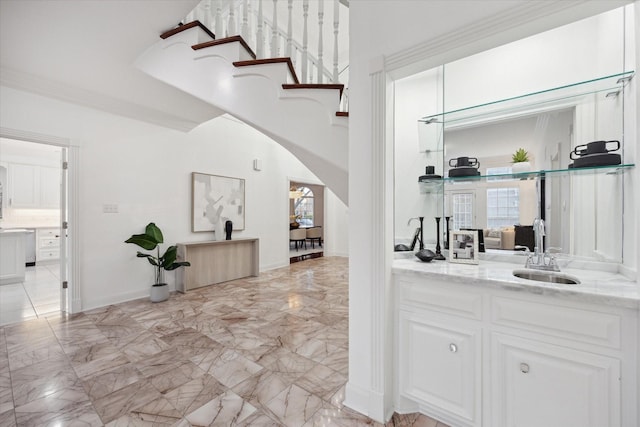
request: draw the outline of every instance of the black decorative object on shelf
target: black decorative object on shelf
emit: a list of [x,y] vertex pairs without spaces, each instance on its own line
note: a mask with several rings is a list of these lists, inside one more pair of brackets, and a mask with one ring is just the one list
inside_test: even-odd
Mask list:
[[[620,142],[616,140],[609,141],[595,141],[585,144],[576,146],[573,151],[570,152],[570,159],[574,161],[574,162],[568,165],[568,168],[575,168],[601,166],[617,165],[621,164],[621,155],[612,152],[620,149]],[[616,148],[610,148],[606,145],[616,143]]]
[[480,164],[477,158],[471,157],[462,156],[455,159],[449,159],[449,165],[452,169],[449,170],[449,177],[456,177],[479,176],[480,174],[479,170]]
[[440,239],[440,223],[441,217],[435,217],[436,223],[437,232],[436,237],[437,237],[436,244],[436,250],[434,259],[439,260],[445,260],[446,258],[441,254]]
[[449,216],[445,216],[446,226],[446,231],[445,238],[443,243],[444,249],[449,249],[449,233],[450,235],[449,222],[451,217]]
[[232,221],[228,220],[225,222],[225,226],[226,240],[231,240],[231,235],[233,227],[233,225]]
[[426,166],[425,169],[425,175],[423,175],[418,178],[418,182],[422,182],[439,179],[442,179],[442,176],[440,175],[435,174],[435,167],[433,166]]
[[419,217],[420,227],[420,238],[419,249],[420,251],[424,249],[423,230],[423,225],[424,217],[420,216],[422,217]]

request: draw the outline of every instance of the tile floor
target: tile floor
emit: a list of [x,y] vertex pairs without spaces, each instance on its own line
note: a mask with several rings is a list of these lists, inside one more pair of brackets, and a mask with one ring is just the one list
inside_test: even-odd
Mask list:
[[40,265],[26,268],[25,281],[20,283],[0,285],[0,326],[22,321],[28,319],[34,319],[50,313],[57,313],[60,309],[60,293],[59,264]]
[[[348,366],[347,258],[323,257],[300,262],[250,278],[202,288],[185,294],[173,294],[167,302],[154,304],[142,299],[69,316],[55,314],[0,328],[0,426],[82,425],[133,426],[345,426],[380,425],[342,405]],[[388,426],[447,427],[427,417],[411,414],[394,416]]]

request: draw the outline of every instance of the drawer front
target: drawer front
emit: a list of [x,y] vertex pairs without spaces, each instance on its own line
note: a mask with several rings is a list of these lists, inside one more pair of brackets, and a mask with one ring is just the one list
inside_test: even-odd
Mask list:
[[482,295],[470,292],[465,292],[447,287],[448,288],[428,284],[410,281],[403,278],[396,278],[396,285],[400,287],[400,304],[437,311],[443,313],[454,315],[476,320],[481,320],[482,316]]
[[59,249],[41,249],[38,253],[38,259],[36,259],[40,261],[49,260],[59,259],[60,256]]
[[42,248],[52,248],[59,247],[59,238],[41,238],[39,241],[39,247]]
[[491,315],[493,324],[513,327],[556,337],[619,349],[621,340],[622,319],[619,315],[599,312],[570,307],[519,300],[500,297],[493,297]]
[[38,229],[38,234],[40,238],[49,237],[59,237],[59,229],[57,228],[45,228],[41,229]]

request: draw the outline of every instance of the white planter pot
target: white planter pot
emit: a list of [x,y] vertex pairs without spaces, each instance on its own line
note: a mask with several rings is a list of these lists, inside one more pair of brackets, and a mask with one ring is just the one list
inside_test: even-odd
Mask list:
[[162,284],[158,285],[151,286],[150,295],[150,301],[155,303],[156,302],[161,302],[167,300],[169,297],[169,288],[168,284]]
[[530,162],[519,162],[517,163],[513,163],[512,166],[512,173],[519,173],[530,172],[531,170],[531,166]]

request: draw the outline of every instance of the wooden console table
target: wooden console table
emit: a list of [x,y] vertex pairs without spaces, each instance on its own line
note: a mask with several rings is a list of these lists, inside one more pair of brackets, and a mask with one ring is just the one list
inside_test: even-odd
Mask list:
[[259,239],[255,238],[185,243],[177,243],[178,260],[191,262],[191,266],[177,269],[176,290],[182,292],[201,287],[223,282],[251,276],[259,276]]

